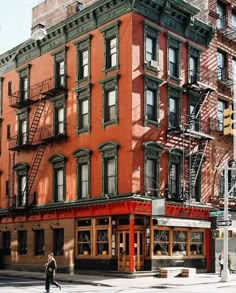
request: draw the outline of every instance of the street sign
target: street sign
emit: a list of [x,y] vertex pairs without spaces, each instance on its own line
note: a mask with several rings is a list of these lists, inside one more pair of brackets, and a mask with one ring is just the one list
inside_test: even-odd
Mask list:
[[218,210],[220,211],[214,211],[209,213],[210,218],[211,217],[224,216],[224,211],[222,210]]
[[217,224],[218,227],[231,226],[232,224],[232,220],[219,220],[218,219]]

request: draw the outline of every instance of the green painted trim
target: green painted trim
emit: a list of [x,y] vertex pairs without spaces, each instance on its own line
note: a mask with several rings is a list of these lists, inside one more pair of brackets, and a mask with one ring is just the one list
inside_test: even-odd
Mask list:
[[[2,77],[0,77],[0,119],[2,119],[2,114],[3,100],[3,82],[4,78]],[[1,138],[1,142],[2,144],[2,140]]]
[[[181,108],[182,102],[181,100],[182,94],[184,91],[184,89],[175,85],[168,83],[167,86],[167,94],[168,112],[168,122],[169,122],[170,110],[170,102],[169,104],[170,98],[171,98],[175,99],[177,104],[176,111],[177,109],[177,127],[180,128],[181,126]],[[169,123],[168,124],[168,128],[172,128],[169,125]]]

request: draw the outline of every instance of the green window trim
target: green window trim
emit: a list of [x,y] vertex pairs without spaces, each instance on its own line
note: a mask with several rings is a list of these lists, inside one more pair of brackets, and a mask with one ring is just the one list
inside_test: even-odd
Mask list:
[[[159,35],[162,30],[146,20],[143,21],[144,29],[144,68],[154,72],[157,73],[159,72]],[[152,39],[153,43],[153,56],[151,59],[153,60],[146,60],[147,58],[146,59],[147,47],[146,49],[147,42],[147,38],[148,38]]]
[[195,59],[197,64],[196,63],[196,67],[197,73],[196,71],[197,77],[198,82],[200,79],[200,58],[202,51],[201,49],[197,47],[192,44],[189,43],[188,46],[188,82],[191,82],[190,64],[190,59],[191,57]]
[[188,117],[187,121],[188,120],[190,119],[192,121],[192,126],[191,125],[191,124],[188,126],[192,129],[196,131],[200,131],[201,129],[201,114],[200,112],[197,118],[196,116],[193,120],[193,117],[190,118],[191,113],[190,112],[190,106],[192,106],[194,107],[193,111],[195,111],[196,106],[197,107],[200,96],[195,94],[192,91],[191,94],[189,92],[188,97]]
[[[152,142],[147,142],[142,144],[144,151],[144,188],[145,194],[149,195],[149,194],[156,197],[160,197],[160,158],[162,151],[163,153],[164,148],[162,145],[151,141]],[[152,160],[154,161],[155,169],[155,179],[153,183],[154,188],[149,189],[147,181],[148,180],[147,176],[147,162],[148,160]]]
[[[103,70],[104,74],[105,74],[111,71],[118,70],[119,70],[119,30],[120,22],[121,21],[117,20],[116,21],[107,26],[103,27],[100,31],[103,35],[104,47],[104,68]],[[115,39],[116,41],[116,63],[113,67],[109,61],[108,55],[109,53],[109,43],[108,45],[109,40]]]
[[81,186],[80,188],[79,183],[81,183],[81,166],[85,164],[87,164],[88,168],[88,193],[86,197],[87,199],[88,198],[92,195],[90,194],[91,190],[91,175],[90,177],[91,171],[91,164],[90,159],[91,161],[91,155],[92,151],[90,149],[82,148],[77,148],[72,154],[76,161],[76,179],[77,177],[76,184],[76,191],[77,199],[85,198],[85,197],[82,197]]
[[[92,83],[90,83],[84,86],[75,88],[74,91],[76,94],[77,112],[77,119],[76,134],[78,135],[85,132],[90,132],[91,130],[91,91]],[[82,109],[82,103],[87,100],[88,102],[88,126],[86,127],[83,126],[81,121]]]
[[26,66],[22,67],[19,69],[17,71],[19,78],[19,92],[18,99],[19,101],[23,101],[24,97],[23,98],[24,93],[23,82],[24,79],[27,79],[27,99],[30,99],[30,72],[31,64],[27,64]]
[[[28,196],[29,196],[27,187],[28,185],[28,175],[29,167],[28,163],[23,163],[23,162],[21,163],[17,163],[14,167],[14,171],[16,172],[17,178],[17,190],[16,207],[22,207],[27,205],[28,201]],[[22,194],[21,178],[25,178],[25,189]]]
[[106,191],[108,191],[108,179],[104,177],[106,177],[106,164],[107,160],[112,159],[116,160],[115,161],[115,176],[114,180],[115,180],[114,184],[115,186],[115,190],[113,194],[111,195],[117,195],[118,191],[118,149],[120,145],[118,143],[114,142],[105,142],[98,146],[98,149],[101,154],[102,160],[102,195],[105,196],[105,194],[110,194]]
[[[107,126],[114,124],[118,124],[119,117],[118,119],[119,108],[118,95],[119,97],[118,88],[118,80],[120,75],[117,74],[110,77],[104,79],[98,82],[101,84],[102,90],[102,125],[104,129]],[[107,99],[108,101],[108,95],[110,91],[115,91],[115,109],[114,118],[110,120],[106,120],[106,118],[108,110]]]
[[[19,146],[23,146],[21,145],[26,144],[28,143],[29,127],[29,109],[27,108],[25,108],[20,110],[16,112],[17,118],[17,125],[18,123],[17,132],[17,145]],[[22,126],[22,121],[26,121],[26,128],[24,134],[23,131]]]
[[[85,37],[75,42],[74,41],[74,45],[76,46],[77,55],[76,64],[76,83],[84,82],[85,81],[89,81],[91,76],[91,38],[92,36],[90,34]],[[87,76],[83,76],[83,70],[82,55],[84,51],[88,51],[88,74]]]
[[56,185],[57,180],[56,179],[57,172],[58,170],[62,170],[63,172],[63,200],[65,200],[66,194],[66,172],[65,168],[66,158],[63,154],[56,154],[52,156],[47,160],[52,164],[52,190],[53,188],[52,193],[53,191],[52,198],[53,202],[58,202],[58,197]]
[[[158,127],[159,127],[160,123],[160,90],[159,88],[162,81],[161,79],[157,78],[147,74],[145,74],[143,75],[144,81],[144,125],[152,125]],[[154,117],[155,115],[154,119],[150,119],[148,118],[147,99],[147,91],[151,91],[153,93],[154,99],[154,112],[155,110]]]
[[168,193],[167,197],[171,196],[171,198],[173,198],[173,194],[170,193],[171,189],[170,175],[171,167],[172,164],[176,164],[178,167],[177,174],[178,176],[176,184],[177,184],[176,189],[177,193],[175,196],[177,197],[173,199],[175,200],[179,200],[182,198],[183,194],[183,188],[182,184],[183,176],[182,171],[183,173],[183,152],[181,149],[175,148],[171,148],[168,152]]
[[[53,136],[62,135],[66,136],[66,100],[67,96],[64,94],[62,95],[57,97],[51,100],[51,102],[53,106]],[[58,124],[60,123],[57,116],[57,112],[59,109],[63,109],[64,110],[64,114],[63,131],[58,131]]]
[[174,117],[175,122],[175,126],[174,128],[181,128],[181,104],[182,106],[181,100],[183,89],[183,88],[178,87],[168,83],[167,86],[168,104],[168,129],[172,128],[170,121],[171,123],[171,119],[170,104],[170,98],[171,98],[175,99],[176,103],[176,117]]
[[[184,39],[178,37],[168,32],[167,35],[167,62],[168,78],[176,81],[180,83],[181,79],[181,75],[180,77],[181,71],[181,46],[184,41]],[[174,49],[177,55],[176,66],[176,77],[175,75],[171,75],[170,71],[169,62],[169,50],[170,48]]]
[[[56,88],[62,86],[66,89],[67,73],[67,63],[66,54],[68,47],[66,46],[62,48],[51,53],[51,55],[53,58],[53,67],[54,77],[53,75],[54,81],[54,87]],[[58,69],[57,67],[59,62],[64,62],[64,67],[63,80],[63,84],[61,85],[59,81],[58,80],[60,73],[59,75]]]

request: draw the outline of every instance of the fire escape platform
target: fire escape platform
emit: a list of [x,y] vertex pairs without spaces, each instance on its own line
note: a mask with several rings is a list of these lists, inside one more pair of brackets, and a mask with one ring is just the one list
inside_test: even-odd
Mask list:
[[216,139],[212,136],[207,134],[200,131],[196,131],[191,129],[187,129],[183,130],[183,132],[185,136],[189,136],[194,138],[201,139],[211,140]]

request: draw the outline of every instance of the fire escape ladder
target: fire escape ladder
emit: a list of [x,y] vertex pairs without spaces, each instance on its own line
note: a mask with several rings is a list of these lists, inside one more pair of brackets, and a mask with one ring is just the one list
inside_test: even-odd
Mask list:
[[35,112],[33,118],[29,132],[28,136],[28,140],[29,144],[32,144],[33,140],[39,124],[40,119],[42,115],[46,102],[46,100],[45,99],[41,99],[38,104]]
[[46,144],[40,144],[37,149],[37,150],[34,154],[34,155],[32,159],[30,171],[29,170],[28,183],[27,187],[28,189],[28,195],[30,195],[31,190],[36,176],[38,172],[39,167],[46,147]]
[[14,168],[15,162],[15,152],[9,151],[9,155],[8,174],[8,189],[7,202],[8,208],[12,207],[14,204],[14,198],[15,192],[14,194],[15,178],[15,172]]
[[189,180],[188,184],[189,190],[189,198],[190,200],[192,193],[193,195],[194,190],[197,180],[199,173],[201,169],[202,163],[204,159],[204,155],[209,141],[208,139],[201,139],[199,142],[197,152],[191,155],[192,159],[189,165],[190,166],[189,175]]

